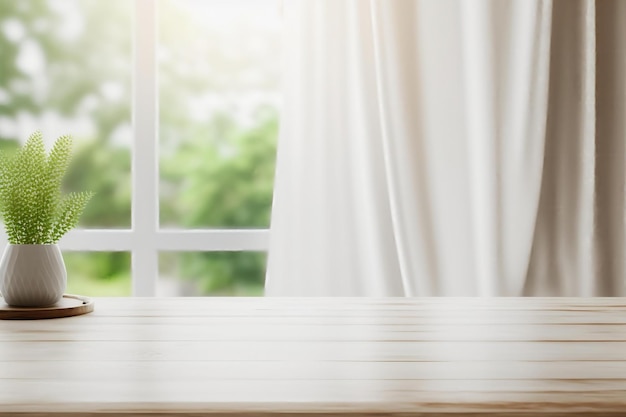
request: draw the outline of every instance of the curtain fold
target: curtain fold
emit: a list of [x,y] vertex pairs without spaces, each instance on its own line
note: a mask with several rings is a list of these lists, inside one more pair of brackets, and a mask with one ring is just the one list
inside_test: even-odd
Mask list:
[[625,124],[626,32],[618,16],[626,16],[625,2],[581,0],[479,0],[468,2],[457,0],[286,0],[284,108],[279,139],[266,288],[268,296],[418,296],[621,295],[624,291],[624,248]]

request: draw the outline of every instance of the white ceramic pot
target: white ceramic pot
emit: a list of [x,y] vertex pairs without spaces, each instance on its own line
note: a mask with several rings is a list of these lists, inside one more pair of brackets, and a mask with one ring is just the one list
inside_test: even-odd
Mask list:
[[58,245],[8,245],[0,262],[0,292],[7,304],[18,307],[41,307],[53,305],[61,299],[67,285],[67,275],[62,255]]

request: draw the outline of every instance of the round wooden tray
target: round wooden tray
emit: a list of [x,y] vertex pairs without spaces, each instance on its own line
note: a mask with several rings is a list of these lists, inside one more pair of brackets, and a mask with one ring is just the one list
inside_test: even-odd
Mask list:
[[5,303],[3,298],[0,297],[0,319],[11,320],[24,320],[47,319],[67,317],[80,315],[92,312],[94,309],[94,302],[89,298],[77,295],[64,294],[62,299],[56,304],[48,307],[34,308],[11,307]]

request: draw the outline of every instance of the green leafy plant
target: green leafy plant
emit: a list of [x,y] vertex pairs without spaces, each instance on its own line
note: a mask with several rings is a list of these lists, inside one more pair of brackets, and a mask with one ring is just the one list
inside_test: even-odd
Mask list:
[[63,136],[57,139],[48,156],[41,132],[34,132],[24,145],[11,155],[0,151],[0,213],[4,222],[10,244],[54,244],[78,223],[80,216],[94,193],[88,192],[71,193],[64,195],[61,190],[62,181],[71,159],[72,140],[70,136]]

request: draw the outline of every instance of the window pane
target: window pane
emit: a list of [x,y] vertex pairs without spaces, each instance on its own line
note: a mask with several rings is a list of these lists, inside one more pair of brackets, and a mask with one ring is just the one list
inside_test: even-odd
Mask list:
[[280,45],[279,39],[280,21],[278,2],[274,0],[163,0],[159,2],[160,162],[160,220],[163,227],[185,228],[224,227],[229,228],[268,227],[271,208],[276,140],[278,124]]
[[262,296],[265,276],[266,253],[262,252],[161,252],[159,256],[159,265],[160,277],[157,290],[157,296]]
[[81,221],[82,227],[128,227],[130,223],[130,166],[131,122],[130,106],[131,46],[131,14],[132,2],[125,0],[0,0],[0,148],[15,148],[35,130],[41,130],[49,146],[57,137],[70,133],[74,138],[74,158],[64,184],[67,190],[90,190],[96,193]]
[[126,252],[69,252],[65,251],[63,255],[66,266],[68,279],[67,293],[93,297],[100,296],[131,296],[132,290],[130,272],[130,254]]

